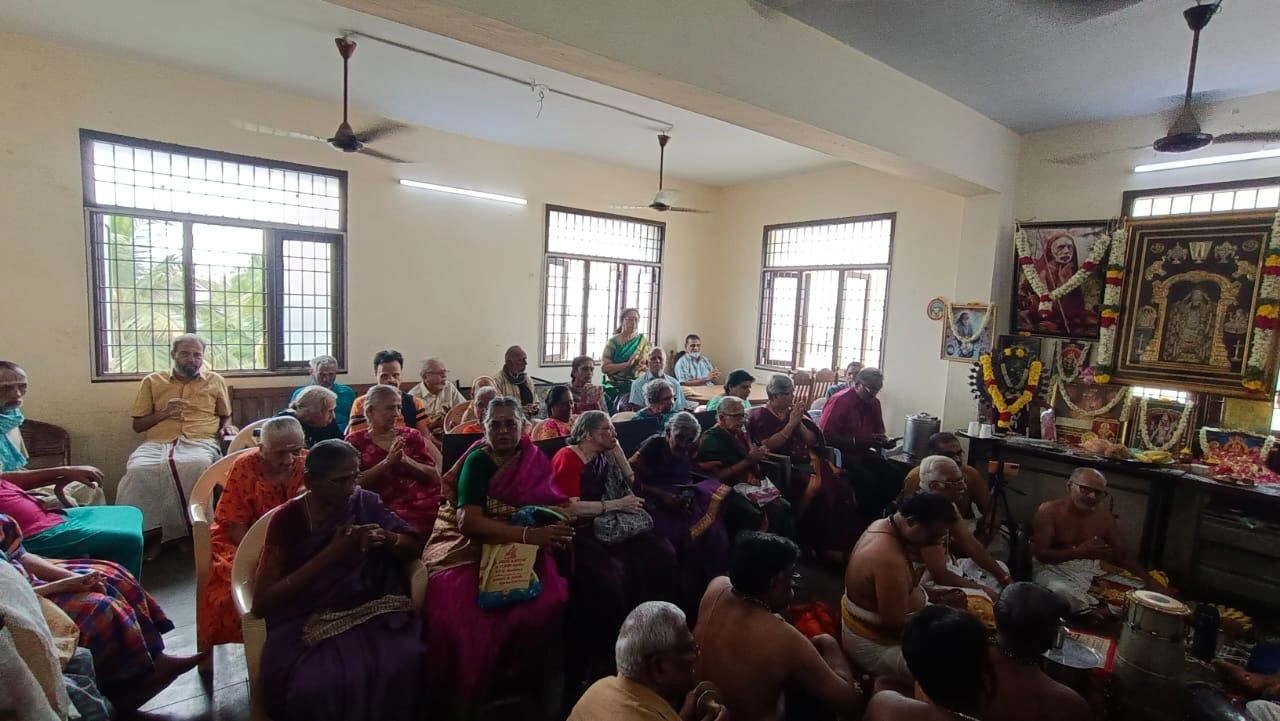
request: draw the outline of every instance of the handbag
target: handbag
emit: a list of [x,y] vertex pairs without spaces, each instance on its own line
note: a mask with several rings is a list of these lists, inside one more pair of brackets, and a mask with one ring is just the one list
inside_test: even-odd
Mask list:
[[[653,519],[646,511],[608,511],[593,518],[593,531],[597,539],[606,544],[617,544],[651,531],[653,527]],[[634,495],[619,467],[609,460],[605,489],[602,500],[614,500]]]
[[[481,610],[494,611],[537,598],[543,590],[543,585],[534,569],[539,549],[536,545],[520,543],[483,544],[480,565],[477,602]],[[557,509],[541,506],[525,506],[512,515],[510,521],[514,526],[535,527],[568,520]]]

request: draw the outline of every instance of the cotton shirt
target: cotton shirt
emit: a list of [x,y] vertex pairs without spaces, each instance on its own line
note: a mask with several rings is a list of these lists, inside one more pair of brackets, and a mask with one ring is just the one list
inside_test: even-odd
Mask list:
[[215,440],[223,418],[232,415],[229,394],[224,379],[216,373],[202,368],[195,378],[185,381],[174,377],[171,370],[153,372],[143,379],[130,413],[133,418],[145,417],[165,408],[169,399],[180,398],[187,400],[189,404],[178,418],[166,418],[147,430],[145,436],[146,441],[166,443],[182,438],[194,440]]
[[491,376],[495,382],[495,387],[500,396],[509,396],[522,404],[526,402],[521,397],[520,386],[526,387],[532,402],[538,402],[536,390],[532,378],[526,373],[523,383],[517,384],[508,379],[502,368]]
[[568,721],[681,721],[678,712],[663,698],[653,690],[633,680],[617,675],[602,679],[594,683],[581,697],[569,715]]
[[424,383],[420,383],[409,391],[410,394],[422,400],[426,409],[429,419],[433,422],[443,416],[453,407],[467,402],[466,398],[462,395],[455,384],[447,382],[438,394],[433,394],[429,391]]
[[[718,406],[725,397],[725,393],[712,398],[708,403],[706,409],[709,412],[717,410]],[[751,403],[745,399],[741,399],[743,404],[744,412],[749,412],[752,407]]]
[[879,457],[879,449],[872,444],[872,436],[885,433],[881,405],[877,397],[864,401],[858,395],[854,387],[850,386],[830,398],[823,408],[818,427],[828,436],[852,437],[858,446],[857,450],[863,457]]
[[[674,367],[674,372],[677,379],[682,383],[698,378],[708,378],[714,369],[714,364],[705,355],[696,359],[687,353],[677,360]],[[705,385],[714,385],[715,381],[707,380]]]
[[[414,418],[407,422],[402,413],[396,420],[395,426],[406,426],[413,427],[425,436],[430,434],[430,421],[426,413],[424,401],[420,398],[411,396],[415,410]],[[362,395],[356,398],[352,406],[350,420],[345,432],[348,436],[368,427],[368,423],[364,414],[365,396]],[[402,408],[404,397],[411,395],[401,390]]]
[[[646,406],[647,402],[644,397],[644,386],[649,382],[658,378],[647,370],[635,379],[631,387],[629,401],[631,405],[642,407]],[[662,378],[671,385],[674,391],[674,402],[673,409],[682,410],[690,407],[684,396],[680,383],[672,376],[663,374]]]
[[[349,386],[335,382],[330,389],[336,394],[335,417],[335,423],[339,429],[345,429],[349,424],[351,412],[356,396],[354,389]],[[310,386],[302,386],[294,391],[291,397],[291,401],[297,398],[303,389]]]

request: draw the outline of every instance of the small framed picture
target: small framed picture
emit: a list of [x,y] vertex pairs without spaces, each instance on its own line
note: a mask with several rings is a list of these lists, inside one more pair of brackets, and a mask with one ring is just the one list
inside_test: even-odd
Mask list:
[[[1173,442],[1172,451],[1177,451],[1189,444],[1189,423],[1180,429],[1181,419],[1186,406],[1181,403],[1163,400],[1149,399],[1143,401],[1135,399],[1131,414],[1129,447],[1147,450],[1167,446]],[[1183,437],[1174,439],[1180,430]]]
[[941,351],[941,359],[950,361],[972,363],[977,362],[980,356],[992,350],[996,324],[996,306],[984,304],[967,304],[963,305],[949,305],[943,319],[943,333]]
[[1079,382],[1056,385],[1050,399],[1054,411],[1059,439],[1072,446],[1093,438],[1102,438],[1114,442],[1120,442],[1125,435],[1124,411],[1129,399],[1128,387],[1119,385],[1087,384]]

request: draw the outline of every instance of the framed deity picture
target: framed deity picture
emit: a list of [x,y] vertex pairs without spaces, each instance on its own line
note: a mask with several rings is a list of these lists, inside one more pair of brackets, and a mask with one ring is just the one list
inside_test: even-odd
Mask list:
[[1185,404],[1170,401],[1150,399],[1135,399],[1130,414],[1130,432],[1127,446],[1143,450],[1166,449],[1176,453],[1188,444],[1189,430],[1189,423],[1182,423],[1182,416],[1187,408]]
[[[1093,253],[1095,244],[1108,239],[1108,221],[1070,221],[1022,224],[1030,263],[1025,266],[1015,257],[1012,307],[1014,331],[1073,338],[1094,339],[1099,336],[1099,322],[1105,275],[1105,257],[1092,271],[1081,271],[1081,264]],[[1044,292],[1051,293],[1079,273],[1086,273],[1078,286],[1053,302],[1048,317],[1041,317],[1038,297],[1026,273],[1034,275],[1043,286]]]
[[1081,372],[1090,364],[1090,353],[1094,343],[1089,341],[1066,339],[1046,339],[1045,366],[1046,376],[1052,378],[1060,375],[1066,383],[1072,383],[1079,379]]
[[1245,397],[1268,397],[1275,381],[1274,347],[1261,350],[1267,365],[1260,391],[1248,391],[1242,384],[1254,341],[1253,324],[1274,213],[1268,212],[1146,220],[1130,225],[1119,333],[1114,354],[1116,380],[1137,384],[1156,385]]
[[1088,384],[1076,382],[1055,384],[1049,401],[1054,411],[1059,441],[1069,445],[1079,445],[1093,438],[1101,438],[1118,443],[1124,436],[1124,411],[1130,395],[1128,386],[1105,384]]
[[1032,336],[1010,335],[1000,335],[997,340],[996,349],[1001,352],[1007,349],[1017,350],[1021,349],[1028,363],[1035,359],[1042,359],[1042,350],[1044,339]]
[[996,327],[996,306],[992,304],[966,304],[962,305],[948,304],[943,319],[943,332],[941,354],[942,360],[971,363],[977,362],[980,356],[991,351]]

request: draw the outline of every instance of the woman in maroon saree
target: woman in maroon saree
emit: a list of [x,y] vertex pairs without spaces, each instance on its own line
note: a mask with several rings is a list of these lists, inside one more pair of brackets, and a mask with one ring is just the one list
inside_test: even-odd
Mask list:
[[388,385],[378,385],[368,391],[364,410],[368,423],[367,427],[349,435],[346,440],[360,453],[361,486],[378,494],[389,509],[416,530],[420,537],[427,538],[432,533],[441,498],[441,477],[434,458],[428,449],[426,439],[414,428],[395,424],[401,415],[402,398],[398,389]]
[[608,416],[600,411],[589,411],[578,417],[564,447],[552,459],[554,484],[574,501],[573,512],[580,521],[575,533],[573,571],[570,583],[569,616],[574,622],[567,628],[572,662],[583,661],[593,670],[588,676],[611,675],[614,644],[625,616],[640,603],[655,600],[676,601],[677,556],[670,540],[646,529],[616,537],[600,537],[594,518],[611,513],[643,515],[645,502],[626,488],[625,496],[616,491],[630,484],[631,468],[617,445],[616,434]]
[[766,405],[749,413],[748,431],[752,441],[766,447],[772,452],[787,455],[791,460],[790,486],[783,490],[797,518],[797,534],[800,545],[807,550],[821,554],[836,562],[841,562],[857,540],[860,523],[850,483],[828,460],[822,431],[805,415],[806,399],[796,399],[793,380],[787,376],[775,375],[768,384]]
[[[548,653],[561,634],[561,623],[569,586],[558,571],[550,550],[567,547],[572,541],[572,528],[562,523],[536,528],[509,523],[520,509],[529,505],[562,506],[568,501],[552,484],[550,462],[522,431],[525,419],[516,400],[502,396],[490,402],[485,419],[485,441],[468,452],[459,475],[455,501],[442,507],[434,533],[422,557],[430,573],[425,610],[429,656],[426,688],[436,710],[434,716],[442,718],[468,718],[503,680],[541,678],[544,672],[554,676],[558,670],[549,668]],[[536,597],[490,611],[479,607],[480,565],[484,544],[532,544],[539,547],[534,570],[543,589]]]
[[377,721],[417,719],[421,709],[421,682],[425,651],[421,638],[421,616],[412,603],[405,563],[421,554],[422,542],[410,527],[385,507],[378,495],[357,487],[358,457],[355,449],[343,441],[327,440],[315,445],[307,457],[304,481],[309,492],[282,505],[270,522],[257,573],[253,611],[266,620],[267,630],[261,665],[268,714],[278,721]]
[[718,479],[699,479],[693,475],[695,453],[701,429],[695,417],[687,412],[680,412],[667,421],[664,434],[655,435],[644,441],[630,460],[635,476],[635,492],[646,501],[646,509],[654,519],[654,533],[670,542],[675,549],[679,563],[679,596],[686,613],[694,615],[709,581],[727,572],[730,538],[727,526],[721,514],[725,502],[733,490]]

